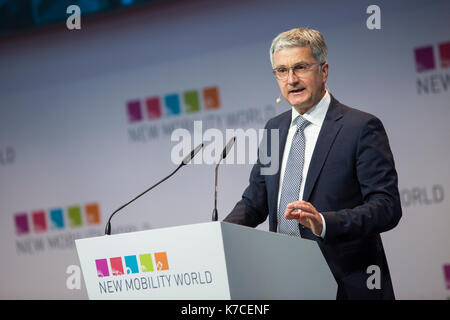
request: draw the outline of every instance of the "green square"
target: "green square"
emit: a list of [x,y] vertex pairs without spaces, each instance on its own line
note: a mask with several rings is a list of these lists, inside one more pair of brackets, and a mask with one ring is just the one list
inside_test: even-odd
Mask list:
[[192,113],[200,111],[200,104],[199,100],[198,91],[196,90],[191,90],[193,91],[188,91],[184,92],[184,102],[186,106],[186,108],[185,112],[188,113]]
[[154,271],[154,269],[151,254],[143,254],[139,256],[142,269],[142,272],[150,272]]
[[67,210],[68,214],[69,226],[72,227],[78,227],[82,225],[81,208],[78,206],[71,206],[70,208],[69,206]]

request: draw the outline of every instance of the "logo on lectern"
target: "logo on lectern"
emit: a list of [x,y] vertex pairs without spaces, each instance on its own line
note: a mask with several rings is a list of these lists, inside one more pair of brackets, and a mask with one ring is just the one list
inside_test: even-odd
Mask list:
[[213,283],[213,273],[209,270],[192,270],[173,273],[174,270],[169,271],[169,265],[167,256],[167,252],[163,252],[147,253],[96,259],[92,266],[95,264],[97,275],[98,286],[95,286],[93,290],[101,295],[108,294],[118,294],[126,292],[136,292],[157,289],[165,290],[174,287],[204,286]]
[[141,272],[148,272],[169,270],[169,266],[166,252],[158,252],[151,254],[151,253],[135,255],[130,255],[122,257],[116,257],[97,259],[95,261],[97,272],[97,276],[100,277],[119,276],[127,274],[137,274]]

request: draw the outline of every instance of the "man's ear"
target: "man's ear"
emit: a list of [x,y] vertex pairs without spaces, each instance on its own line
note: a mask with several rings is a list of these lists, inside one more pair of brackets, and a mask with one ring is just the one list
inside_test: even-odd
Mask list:
[[324,77],[324,82],[326,82],[328,77],[328,68],[329,66],[327,62],[325,62],[321,67],[321,71]]

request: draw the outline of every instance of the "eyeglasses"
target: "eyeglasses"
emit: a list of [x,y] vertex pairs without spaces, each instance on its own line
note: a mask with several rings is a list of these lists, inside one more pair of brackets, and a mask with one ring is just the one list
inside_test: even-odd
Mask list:
[[317,65],[321,65],[325,63],[326,62],[319,62],[315,63],[298,63],[291,67],[287,67],[283,66],[275,68],[272,70],[274,74],[278,80],[285,80],[288,78],[289,72],[291,69],[293,71],[294,75],[298,77],[302,77],[312,66]]

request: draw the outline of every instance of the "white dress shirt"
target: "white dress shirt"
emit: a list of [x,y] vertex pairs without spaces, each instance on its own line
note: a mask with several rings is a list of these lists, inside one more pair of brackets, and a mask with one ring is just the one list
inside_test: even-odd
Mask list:
[[[304,129],[305,143],[305,153],[301,184],[300,186],[299,199],[303,199],[304,187],[311,159],[317,140],[320,131],[331,100],[328,90],[326,90],[325,94],[318,104],[313,107],[304,114],[302,116],[311,123]],[[280,178],[278,194],[278,208],[279,204],[286,165],[291,147],[292,141],[297,128],[295,119],[300,115],[295,108],[292,107],[292,118],[285,145],[280,172]],[[324,238],[326,229],[325,220],[320,212],[323,224],[323,229],[321,235],[315,235]]]

